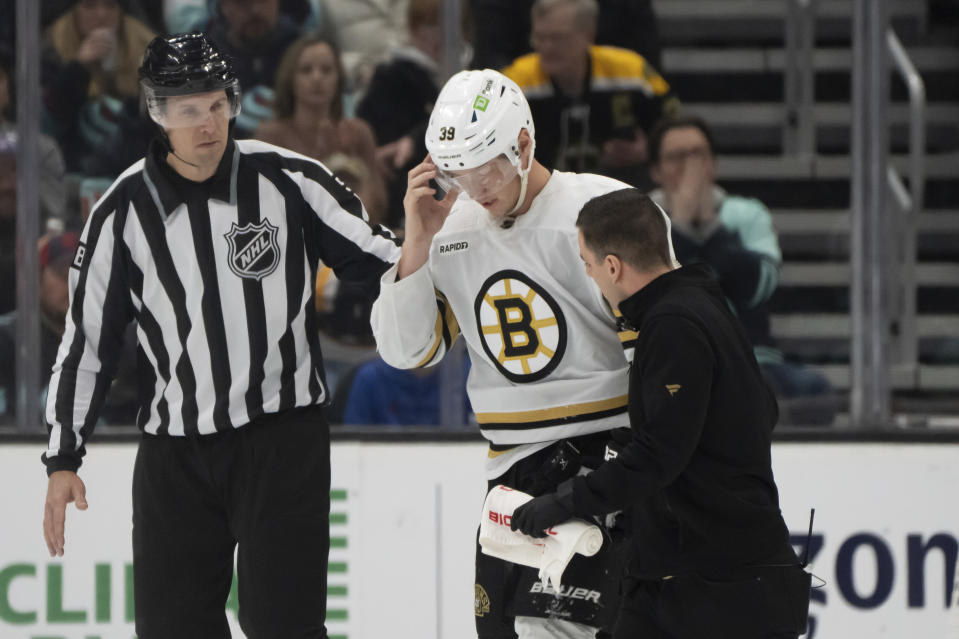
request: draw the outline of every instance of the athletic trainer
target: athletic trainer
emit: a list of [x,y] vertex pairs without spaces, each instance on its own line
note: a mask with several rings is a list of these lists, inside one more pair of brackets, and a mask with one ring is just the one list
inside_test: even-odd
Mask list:
[[586,272],[639,335],[629,379],[629,417],[633,437],[621,451],[590,474],[563,482],[555,492],[537,498],[515,510],[511,526],[531,536],[544,537],[548,528],[574,516],[589,517],[627,508],[632,524],[633,549],[621,589],[622,597],[613,639],[794,639],[806,631],[810,581],[791,547],[771,466],[770,439],[778,414],[775,398],[764,382],[750,344],[717,282],[703,264],[676,268],[663,234],[666,230],[661,209],[637,190],[629,189],[594,198],[585,205],[577,218],[580,251]]

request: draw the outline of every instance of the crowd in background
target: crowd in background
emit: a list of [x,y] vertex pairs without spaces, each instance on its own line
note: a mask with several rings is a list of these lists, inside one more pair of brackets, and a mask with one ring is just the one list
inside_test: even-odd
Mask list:
[[[44,387],[63,329],[69,260],[90,207],[118,175],[143,156],[155,131],[140,102],[137,72],[145,45],[156,35],[198,30],[206,33],[234,60],[242,90],[242,111],[233,126],[235,136],[278,144],[318,160],[361,196],[371,221],[402,235],[406,172],[425,157],[424,132],[440,86],[443,42],[440,0],[53,0],[42,3],[41,135],[39,149],[40,288]],[[467,0],[463,5],[463,66],[500,69],[518,83],[529,100],[536,128],[536,157],[549,169],[603,173],[657,194],[665,208],[682,208],[676,227],[680,260],[712,262],[734,306],[756,326],[757,352],[766,353],[769,376],[782,397],[796,392],[832,396],[828,382],[809,371],[790,372],[772,345],[764,304],[773,290],[781,258],[768,211],[758,201],[738,198],[732,203],[716,184],[709,162],[714,152],[706,122],[686,120],[674,131],[655,124],[682,116],[680,100],[659,70],[659,39],[651,0],[598,0],[598,16],[590,14],[591,0]],[[343,423],[439,424],[436,371],[417,373],[393,370],[376,357],[368,320],[372,299],[337,282],[321,264],[316,300],[336,414]],[[14,0],[0,0],[0,226],[0,421],[12,421],[15,304],[16,150]],[[116,424],[131,424],[135,413],[135,332],[130,330],[130,374],[117,377],[131,388],[110,393],[115,406],[104,417]],[[828,406],[810,420],[829,423],[833,409]],[[741,290],[744,271],[755,286]],[[684,180],[676,177],[686,163],[692,166]]]

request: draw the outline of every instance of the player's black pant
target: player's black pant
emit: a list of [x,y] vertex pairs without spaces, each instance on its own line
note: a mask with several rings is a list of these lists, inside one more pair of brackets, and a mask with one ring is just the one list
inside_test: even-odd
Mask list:
[[329,540],[329,430],[320,408],[311,407],[263,417],[237,430],[192,438],[144,435],[139,446],[133,480],[133,536],[136,633],[140,639],[227,639],[230,635],[224,609],[232,582],[236,546],[240,626],[249,639],[325,639],[326,593]]
[[733,576],[717,575],[686,574],[663,580],[639,580],[626,578],[623,583],[619,611],[613,633],[613,639],[747,639],[795,639],[805,631],[809,600],[810,576],[798,566],[748,568]]
[[[519,565],[483,554],[477,542],[476,548],[474,598],[477,636],[481,639],[515,639],[514,622],[516,616],[554,618],[604,629],[609,627],[618,604],[619,582],[630,546],[619,530],[606,535],[602,550],[591,558],[575,554],[563,574],[561,592],[542,587],[536,569]],[[504,474],[488,483],[488,491],[499,483],[537,496],[554,490],[559,483],[577,473],[580,466],[593,469],[601,463],[610,437],[609,431],[561,441],[517,462]],[[598,637],[609,637],[603,629]]]

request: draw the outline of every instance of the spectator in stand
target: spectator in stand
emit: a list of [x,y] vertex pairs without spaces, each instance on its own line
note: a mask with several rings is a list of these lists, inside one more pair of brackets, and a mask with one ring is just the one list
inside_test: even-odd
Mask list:
[[405,22],[408,0],[326,0],[327,10],[333,23],[343,54],[343,63],[350,92],[362,93],[369,82],[375,66],[391,50],[401,45],[405,31]]
[[297,152],[322,162],[336,152],[359,158],[369,173],[368,197],[363,202],[374,224],[383,221],[385,208],[385,184],[377,169],[375,158],[375,139],[371,127],[361,119],[343,117],[344,77],[338,51],[332,42],[317,34],[310,34],[299,39],[290,46],[280,63],[276,78],[276,119],[264,122],[256,129],[253,137]]
[[[242,109],[235,122],[235,137],[239,139],[250,137],[260,122],[273,117],[274,84],[283,56],[302,33],[302,28],[288,16],[280,13],[280,0],[219,0],[217,13],[210,24],[208,34],[223,53],[232,60],[243,94]],[[331,33],[323,33],[324,40],[332,41]]]
[[163,13],[164,9],[162,0],[127,0],[126,8],[127,12],[145,24],[153,31],[159,33],[166,33],[166,28]]
[[599,0],[599,10],[596,41],[600,44],[629,49],[638,53],[656,69],[661,69],[661,48],[658,29],[658,23],[653,9],[652,0]]
[[646,186],[646,132],[660,116],[673,115],[678,111],[679,102],[670,92],[669,85],[643,57],[633,51],[594,44],[599,10],[597,0],[535,0],[531,12],[533,53],[519,58],[503,71],[523,89],[531,108],[534,120],[540,132],[538,155],[548,168],[578,172],[597,172],[635,185]]
[[377,162],[388,182],[388,210],[385,224],[393,229],[403,228],[403,199],[406,187],[406,175],[426,154],[424,136],[432,108],[439,91],[437,75],[439,71],[442,53],[442,36],[440,18],[441,0],[410,0],[407,14],[408,44],[392,51],[389,59],[377,66],[367,90],[357,109],[357,116],[368,122],[373,129],[377,143]]
[[[328,381],[353,365],[356,356],[350,352],[344,361],[337,356],[343,346],[349,351],[367,348],[374,352],[374,342],[369,321],[373,301],[364,287],[348,282],[341,282],[328,266],[323,265],[317,277],[316,290],[316,308],[321,337],[328,345],[331,339],[338,344],[332,348],[323,348]],[[371,190],[373,184],[379,182],[380,177],[356,156],[351,156],[337,152],[324,159],[324,164],[339,180],[353,191],[363,202],[372,201]]]
[[[348,387],[337,391],[337,395],[345,398],[342,423],[346,425],[431,426],[452,427],[441,422],[441,399],[440,395],[441,377],[447,372],[445,362],[428,368],[398,369],[387,364],[379,356],[358,366],[353,375],[348,376],[340,382]],[[467,357],[461,380],[464,404],[462,414],[458,416],[460,425],[474,422],[465,388],[465,384],[469,361]]]
[[[377,190],[382,188],[382,180],[373,167],[366,162],[358,155],[337,151],[323,159],[324,165],[343,183],[348,187],[364,202],[376,202],[383,194]],[[373,221],[378,223],[373,214],[368,211]],[[381,217],[377,212],[376,217]]]
[[16,237],[17,191],[16,143],[14,134],[9,133],[0,137],[0,314],[9,313],[16,308]]
[[12,59],[16,48],[16,36],[15,32],[16,18],[15,12],[16,6],[16,0],[0,0],[0,55],[7,59]]
[[[503,68],[515,59],[531,51],[529,38],[531,29],[530,12],[534,0],[470,0],[467,6],[470,16],[471,32],[474,49],[471,64],[471,68]],[[652,5],[652,0],[598,0],[599,11],[596,38],[598,44],[630,49],[638,53],[656,68],[660,68],[661,52],[657,22]]]
[[68,170],[80,170],[87,155],[111,136],[115,129],[115,116],[121,109],[123,99],[137,97],[139,89],[137,71],[146,46],[154,36],[148,27],[126,13],[118,0],[79,0],[47,28],[44,58],[43,83],[45,127],[57,140],[64,154]]
[[473,48],[469,66],[473,69],[500,69],[507,66],[515,59],[531,51],[529,42],[530,28],[530,10],[534,0],[468,0],[465,5],[465,28],[467,37]]
[[[41,232],[63,229],[66,223],[65,214],[66,191],[63,180],[65,170],[63,157],[55,141],[48,135],[41,133],[38,140],[38,155],[39,165],[38,170],[41,225]],[[10,59],[0,53],[0,138],[4,139],[7,146],[16,144],[16,126],[13,115],[11,74],[13,69]],[[15,146],[6,152],[15,154]],[[9,188],[16,188],[15,182]]]
[[113,115],[114,126],[111,134],[105,135],[103,141],[84,158],[78,172],[87,176],[103,178],[110,178],[110,182],[126,169],[144,156],[155,133],[155,127],[150,120],[142,114],[139,98],[126,98]]
[[[42,238],[38,258],[40,274],[39,298],[40,324],[40,380],[41,394],[45,395],[51,372],[65,328],[66,313],[69,307],[68,277],[78,245],[78,235],[72,232]],[[121,370],[102,415],[103,419],[112,423],[133,424],[136,412],[135,365],[135,335],[131,330],[127,335],[124,357],[121,361]],[[17,311],[0,316],[0,421],[12,420],[15,414],[14,389],[16,350],[16,333]],[[42,409],[42,404],[37,407],[38,418]]]
[[[167,33],[182,33],[205,30],[209,25],[211,18],[217,14],[217,0],[162,0],[162,19]],[[279,0],[279,14],[286,16],[305,31],[318,29],[329,20],[328,13],[325,6],[326,0]],[[152,0],[140,0],[146,2]]]
[[678,259],[684,264],[703,262],[711,267],[752,343],[764,377],[779,398],[782,423],[831,424],[835,415],[835,396],[829,381],[818,371],[785,360],[783,354],[776,346],[771,333],[768,300],[776,289],[782,257],[769,210],[759,200],[729,194],[716,184],[716,166],[711,133],[705,121],[694,115],[657,122],[650,136],[651,176],[660,187],[650,193],[650,197],[666,210],[671,219],[673,243]]
[[195,31],[203,31],[208,27],[211,16],[215,14],[216,0],[163,0],[163,18],[167,33],[183,33]]

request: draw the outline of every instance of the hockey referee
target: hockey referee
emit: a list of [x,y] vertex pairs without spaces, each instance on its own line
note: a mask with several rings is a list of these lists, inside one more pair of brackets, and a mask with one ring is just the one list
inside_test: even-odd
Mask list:
[[139,71],[144,104],[159,131],[146,157],[125,171],[104,194],[88,219],[69,275],[71,308],[49,387],[46,411],[50,440],[43,458],[49,477],[43,531],[51,555],[63,555],[66,503],[86,510],[85,486],[76,473],[115,370],[126,325],[138,321],[139,409],[137,423],[142,432],[133,476],[133,549],[136,634],[141,639],[230,638],[225,609],[238,548],[239,622],[247,638],[326,638],[326,580],[329,540],[329,431],[321,406],[328,399],[314,314],[314,281],[320,259],[341,279],[376,287],[382,274],[400,255],[390,233],[369,224],[360,200],[317,162],[284,149],[251,140],[235,141],[229,130],[240,108],[239,86],[231,65],[205,36],[197,33],[152,40]]

